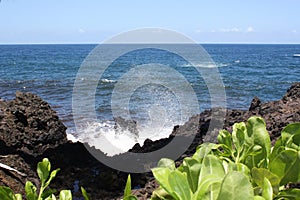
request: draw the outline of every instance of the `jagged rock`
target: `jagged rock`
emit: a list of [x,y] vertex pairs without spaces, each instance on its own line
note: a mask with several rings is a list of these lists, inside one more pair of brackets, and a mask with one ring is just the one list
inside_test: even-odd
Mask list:
[[[0,168],[0,185],[10,186],[16,193],[20,193],[24,195],[24,186],[27,180],[31,181],[39,187],[38,177],[36,171],[37,163],[46,157],[51,161],[52,169],[61,168],[61,170],[50,186],[59,190],[66,189],[71,189],[75,200],[82,196],[80,191],[76,187],[84,186],[90,195],[92,199],[114,199],[122,194],[128,174],[110,168],[101,163],[90,154],[82,143],[74,143],[67,141],[66,134],[66,128],[59,119],[55,111],[51,109],[49,104],[34,94],[17,92],[15,100],[7,101],[0,100],[0,162],[11,167],[27,175],[23,177],[13,172]],[[132,175],[133,182],[143,186],[146,182],[146,179],[139,175]],[[133,129],[133,124],[126,126]]]
[[[300,121],[300,83],[294,83],[283,98],[284,100],[274,101],[265,103],[261,103],[260,99],[256,96],[252,101],[249,110],[227,110],[223,128],[231,132],[232,125],[237,122],[247,121],[248,118],[254,115],[261,116],[265,119],[267,126],[267,130],[269,131],[271,138],[274,142],[281,132],[281,131],[287,124]],[[170,142],[174,136],[179,136],[188,137],[192,135],[194,136],[194,140],[192,144],[186,152],[189,156],[195,151],[197,146],[203,142],[216,142],[216,138],[218,134],[219,130],[213,129],[209,132],[208,132],[211,120],[212,110],[207,110],[190,118],[184,125],[175,127],[170,137],[155,141],[147,140],[145,141],[143,146],[136,145],[129,151],[142,153],[154,151],[164,146]],[[224,111],[216,109],[216,112],[224,112]]]
[[254,97],[250,105],[249,111],[252,111],[258,108],[259,108],[259,107],[261,103],[260,99],[258,97]]
[[282,99],[285,102],[290,101],[288,100],[299,99],[300,97],[300,83],[294,83],[287,91],[287,92]]
[[[300,83],[295,83],[290,87],[285,95],[281,100],[263,103],[256,97],[253,100],[248,111],[244,110],[227,110],[223,129],[224,128],[231,132],[232,130],[232,125],[237,122],[247,121],[248,118],[254,115],[260,116],[264,118],[271,138],[273,143],[280,135],[282,129],[290,123],[296,122],[300,122]],[[183,125],[178,127],[173,131],[172,135],[183,135],[187,136],[192,133],[196,135],[192,145],[190,147],[177,161],[180,164],[183,158],[187,156],[191,156],[195,151],[197,146],[203,142],[201,141],[216,141],[217,134],[216,130],[212,130],[212,132],[208,132],[208,128],[210,124],[212,110],[207,110],[198,115],[194,116],[187,122]],[[150,197],[153,190],[155,190],[158,186],[156,182],[153,180],[147,183],[145,187],[134,191],[134,193],[142,199],[146,199]],[[171,141],[172,137],[167,139],[162,139],[158,141],[154,141],[150,144],[148,143],[141,147],[139,145],[139,150],[141,153],[145,149],[154,149],[155,144],[167,143]]]
[[44,101],[39,97],[30,93],[17,92],[15,100],[9,101],[1,101],[0,106],[0,141],[3,141],[7,147],[11,147],[17,151],[21,151],[27,154],[34,155],[39,155],[49,148],[54,148],[61,144],[65,143],[67,141],[66,134],[66,128],[58,118],[56,112],[51,109],[48,103]]
[[114,127],[116,131],[116,133],[121,134],[127,131],[129,131],[129,133],[135,135],[133,136],[138,137],[138,135],[137,122],[133,120],[127,120],[121,117],[114,117],[115,125]]
[[[51,186],[59,190],[64,189],[71,189],[75,197],[80,196],[80,192],[76,187],[81,186],[85,187],[90,194],[92,199],[120,199],[126,182],[127,174],[110,168],[104,165],[91,156],[82,143],[76,143],[66,142],[65,132],[65,128],[59,120],[55,112],[51,110],[50,106],[45,102],[35,95],[30,94],[18,93],[16,99],[9,101],[4,101],[0,100],[0,143],[1,155],[6,155],[7,157],[0,157],[0,161],[28,175],[28,177],[19,177],[4,170],[0,169],[0,184],[10,186],[17,192],[22,192],[26,180],[30,180],[34,182],[37,180],[36,169],[36,164],[44,157],[48,157],[52,164],[53,169],[60,167],[61,171],[54,180]],[[279,136],[283,127],[290,123],[300,121],[300,83],[294,83],[281,100],[264,103],[260,102],[257,97],[253,100],[249,110],[227,110],[223,128],[230,131],[233,124],[237,122],[246,121],[250,116],[257,115],[261,116],[265,119],[269,133],[274,142]],[[170,142],[176,136],[183,137],[189,137],[193,135],[194,139],[192,144],[182,156],[176,161],[176,165],[179,165],[183,158],[192,155],[198,145],[205,141],[215,141],[218,130],[209,128],[212,118],[212,112],[216,113],[225,111],[216,109],[212,111],[208,110],[190,118],[184,125],[176,126],[170,136],[157,141],[146,140],[141,147],[138,143],[129,151],[139,153],[150,152],[161,148]],[[141,188],[133,191],[141,199],[145,199],[150,197],[152,191],[159,186],[150,174],[132,174],[132,185]],[[126,129],[136,130],[136,123],[129,123],[122,119],[118,119],[124,124],[122,127]],[[125,159],[126,156],[118,155],[120,159]]]

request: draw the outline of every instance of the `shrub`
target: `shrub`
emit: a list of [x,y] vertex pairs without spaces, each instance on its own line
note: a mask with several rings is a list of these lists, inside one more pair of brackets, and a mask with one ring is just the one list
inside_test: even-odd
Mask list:
[[[38,163],[37,168],[37,173],[41,183],[41,185],[38,192],[37,188],[32,182],[28,181],[26,182],[25,187],[26,199],[29,200],[56,200],[54,193],[56,193],[56,190],[48,188],[51,182],[59,171],[61,169],[58,169],[51,171],[51,165],[50,161],[46,158],[45,157],[42,161]],[[2,186],[0,188],[0,199],[3,200],[22,200],[22,195],[20,194],[14,194],[12,190],[8,187]],[[62,190],[59,194],[59,200],[72,200],[72,195],[70,190]],[[84,188],[82,186],[81,189],[83,196],[85,200],[89,200],[89,198]]]
[[300,190],[295,188],[288,188],[287,184],[292,183],[296,183],[300,181],[300,123],[291,124],[284,128],[280,137],[272,149],[269,135],[266,129],[266,125],[263,119],[259,117],[250,117],[246,124],[242,122],[233,125],[233,130],[231,134],[225,130],[220,131],[218,138],[218,144],[209,143],[205,143],[199,146],[193,156],[185,158],[179,167],[175,168],[174,161],[165,158],[160,160],[157,168],[152,169],[153,175],[161,187],[154,191],[151,199],[157,200],[162,199],[188,200],[195,199],[239,200],[240,199],[299,199],[300,195]]

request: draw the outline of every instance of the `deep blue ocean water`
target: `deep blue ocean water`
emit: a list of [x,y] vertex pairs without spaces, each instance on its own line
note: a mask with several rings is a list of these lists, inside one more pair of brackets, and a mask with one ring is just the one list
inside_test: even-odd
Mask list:
[[[0,45],[0,98],[5,99],[13,99],[16,91],[31,92],[37,94],[47,101],[56,110],[63,121],[70,131],[74,130],[74,125],[72,117],[72,93],[75,79],[78,69],[85,58],[96,45]],[[235,44],[204,44],[203,47],[210,55],[218,67],[225,87],[228,108],[244,109],[248,109],[250,103],[254,96],[258,96],[263,101],[277,100],[281,98],[293,82],[300,81],[300,57],[295,57],[292,55],[300,53],[300,45],[257,45]],[[163,63],[173,67],[181,73],[185,73],[194,89],[198,96],[201,111],[210,107],[210,100],[205,84],[192,68],[187,67],[180,59],[178,60],[172,58],[160,51],[148,50],[144,51],[134,52],[123,57],[112,64],[114,67],[106,71],[99,82],[96,94],[96,103],[95,107],[99,121],[111,120],[109,100],[111,92],[120,77],[126,65],[132,66],[144,63],[148,60],[153,62],[157,59],[163,60]],[[140,113],[135,113],[135,105],[146,103],[141,100],[141,96],[152,95],[139,88],[136,97],[132,99],[132,115],[136,117],[147,118],[147,116]],[[165,95],[172,96],[172,91],[168,91],[164,90],[160,95]],[[179,83],[171,77],[170,80],[174,86]],[[167,103],[171,101],[171,97],[167,99]],[[147,101],[146,97],[143,101]]]

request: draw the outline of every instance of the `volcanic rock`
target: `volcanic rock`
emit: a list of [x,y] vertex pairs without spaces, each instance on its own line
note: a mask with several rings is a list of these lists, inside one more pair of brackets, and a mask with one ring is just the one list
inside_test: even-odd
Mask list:
[[127,132],[134,135],[135,137],[139,137],[138,136],[137,122],[133,120],[127,120],[121,117],[115,117],[114,119],[115,123],[114,127],[116,131],[117,134],[121,134]]
[[21,151],[27,154],[34,155],[39,155],[49,148],[54,148],[67,141],[66,134],[66,128],[62,122],[58,118],[56,112],[51,109],[49,104],[36,95],[28,93],[17,92],[15,100],[9,101],[0,101],[0,141],[4,142],[7,147],[10,147],[17,151]]
[[[15,99],[11,101],[6,101],[0,100],[0,162],[6,164],[27,175],[28,176],[21,176],[13,172],[0,168],[0,185],[10,186],[15,192],[24,194],[24,184],[28,179],[38,185],[39,184],[36,172],[36,163],[45,157],[49,157],[53,169],[60,167],[61,169],[51,186],[56,189],[71,189],[75,199],[81,196],[79,187],[82,186],[86,188],[92,199],[120,199],[123,192],[128,174],[112,169],[98,161],[90,154],[83,144],[79,142],[75,143],[67,141],[65,132],[66,128],[60,121],[55,111],[53,111],[47,103],[37,96],[29,93],[17,93]],[[287,124],[300,121],[300,83],[294,83],[281,100],[264,103],[260,101],[258,97],[254,98],[248,110],[225,110],[216,108],[212,110],[208,110],[192,117],[185,124],[174,127],[173,131],[168,138],[164,138],[157,141],[146,140],[141,147],[138,143],[129,151],[139,153],[150,152],[162,148],[174,139],[174,137],[193,138],[192,144],[188,147],[183,155],[176,160],[176,165],[179,165],[184,157],[192,155],[200,143],[208,141],[216,141],[216,137],[218,133],[219,129],[224,128],[231,132],[232,125],[237,122],[246,121],[250,117],[254,115],[261,116],[265,119],[269,133],[273,142],[280,136],[281,131]],[[140,188],[133,191],[141,199],[145,199],[150,198],[152,191],[159,186],[152,177],[150,172],[145,174],[131,174],[133,188]],[[137,130],[134,122],[127,122],[122,119],[118,119],[121,128],[129,129],[134,132]],[[213,116],[217,116],[218,120],[224,125],[220,128],[211,125],[217,121]],[[126,159],[126,156],[118,155],[116,158]]]

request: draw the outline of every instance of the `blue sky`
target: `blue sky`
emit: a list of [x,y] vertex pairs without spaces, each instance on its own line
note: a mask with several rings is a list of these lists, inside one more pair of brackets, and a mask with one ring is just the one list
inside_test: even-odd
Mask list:
[[168,0],[74,0],[3,0],[0,4],[0,44],[29,43],[98,43],[118,33],[134,29],[146,27],[155,27],[171,29],[182,33],[190,37],[200,43],[300,43],[300,0],[287,0],[283,1],[269,0],[250,0],[246,1],[238,0],[188,0],[184,1]]

